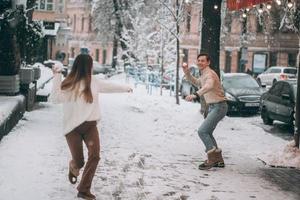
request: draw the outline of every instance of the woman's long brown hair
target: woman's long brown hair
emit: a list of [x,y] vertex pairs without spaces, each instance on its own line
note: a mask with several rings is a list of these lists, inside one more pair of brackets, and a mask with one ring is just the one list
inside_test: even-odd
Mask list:
[[[75,100],[78,96],[83,95],[85,100],[88,104],[93,102],[93,98],[91,90],[91,77],[92,73],[93,61],[91,56],[86,54],[81,54],[76,57],[70,73],[62,82],[61,87],[62,90],[68,90],[75,91]],[[82,81],[84,82],[84,88],[80,95],[79,93],[78,95],[78,91],[80,84],[81,80]]]

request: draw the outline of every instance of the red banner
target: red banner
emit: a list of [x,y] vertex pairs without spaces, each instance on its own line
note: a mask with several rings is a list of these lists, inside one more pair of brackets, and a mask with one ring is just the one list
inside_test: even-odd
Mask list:
[[238,10],[244,8],[250,7],[254,5],[255,5],[263,3],[270,2],[273,0],[227,0],[227,6],[229,10]]

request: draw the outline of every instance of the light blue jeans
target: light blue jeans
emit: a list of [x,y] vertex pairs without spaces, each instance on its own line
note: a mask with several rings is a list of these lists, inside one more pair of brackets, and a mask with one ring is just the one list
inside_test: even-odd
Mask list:
[[213,132],[215,129],[219,121],[223,119],[227,112],[228,107],[226,101],[221,102],[212,104],[209,104],[208,113],[207,117],[206,117],[201,125],[198,130],[198,134],[204,144],[206,148],[206,152],[214,148],[214,147],[218,148],[217,143],[214,137],[213,136]]

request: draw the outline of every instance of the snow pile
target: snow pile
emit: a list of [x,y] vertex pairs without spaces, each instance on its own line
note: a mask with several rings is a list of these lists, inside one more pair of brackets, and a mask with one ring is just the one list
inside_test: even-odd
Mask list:
[[264,160],[268,165],[278,167],[289,167],[300,168],[300,151],[298,148],[294,147],[294,142],[292,142],[290,143],[284,147],[283,152],[281,149],[271,154],[266,155],[266,156],[264,159]]
[[11,114],[14,109],[18,103],[22,101],[24,98],[23,96],[19,95],[20,96],[15,96],[11,97],[7,96],[0,96],[0,124],[2,124]]
[[32,66],[35,67],[39,67],[41,71],[41,76],[37,81],[37,88],[39,89],[47,82],[51,79],[52,79],[53,75],[51,69],[47,67],[46,68],[43,64],[39,63],[36,63]]

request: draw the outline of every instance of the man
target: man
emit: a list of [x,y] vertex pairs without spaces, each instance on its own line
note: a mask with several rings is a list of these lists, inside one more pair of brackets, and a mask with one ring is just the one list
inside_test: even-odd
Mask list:
[[226,115],[227,111],[227,105],[223,89],[219,78],[215,72],[210,68],[210,58],[208,54],[202,53],[197,56],[197,65],[201,72],[201,75],[199,79],[197,79],[190,74],[188,66],[185,62],[182,67],[185,74],[187,78],[191,83],[200,88],[201,87],[198,91],[193,94],[187,96],[185,100],[190,101],[203,95],[205,100],[208,107],[208,112],[207,116],[199,128],[198,131],[199,136],[204,144],[206,148],[207,157],[208,159],[198,166],[200,170],[209,169],[212,167],[225,167],[221,149],[218,148],[215,138],[213,136],[213,132],[217,125],[220,120]]

